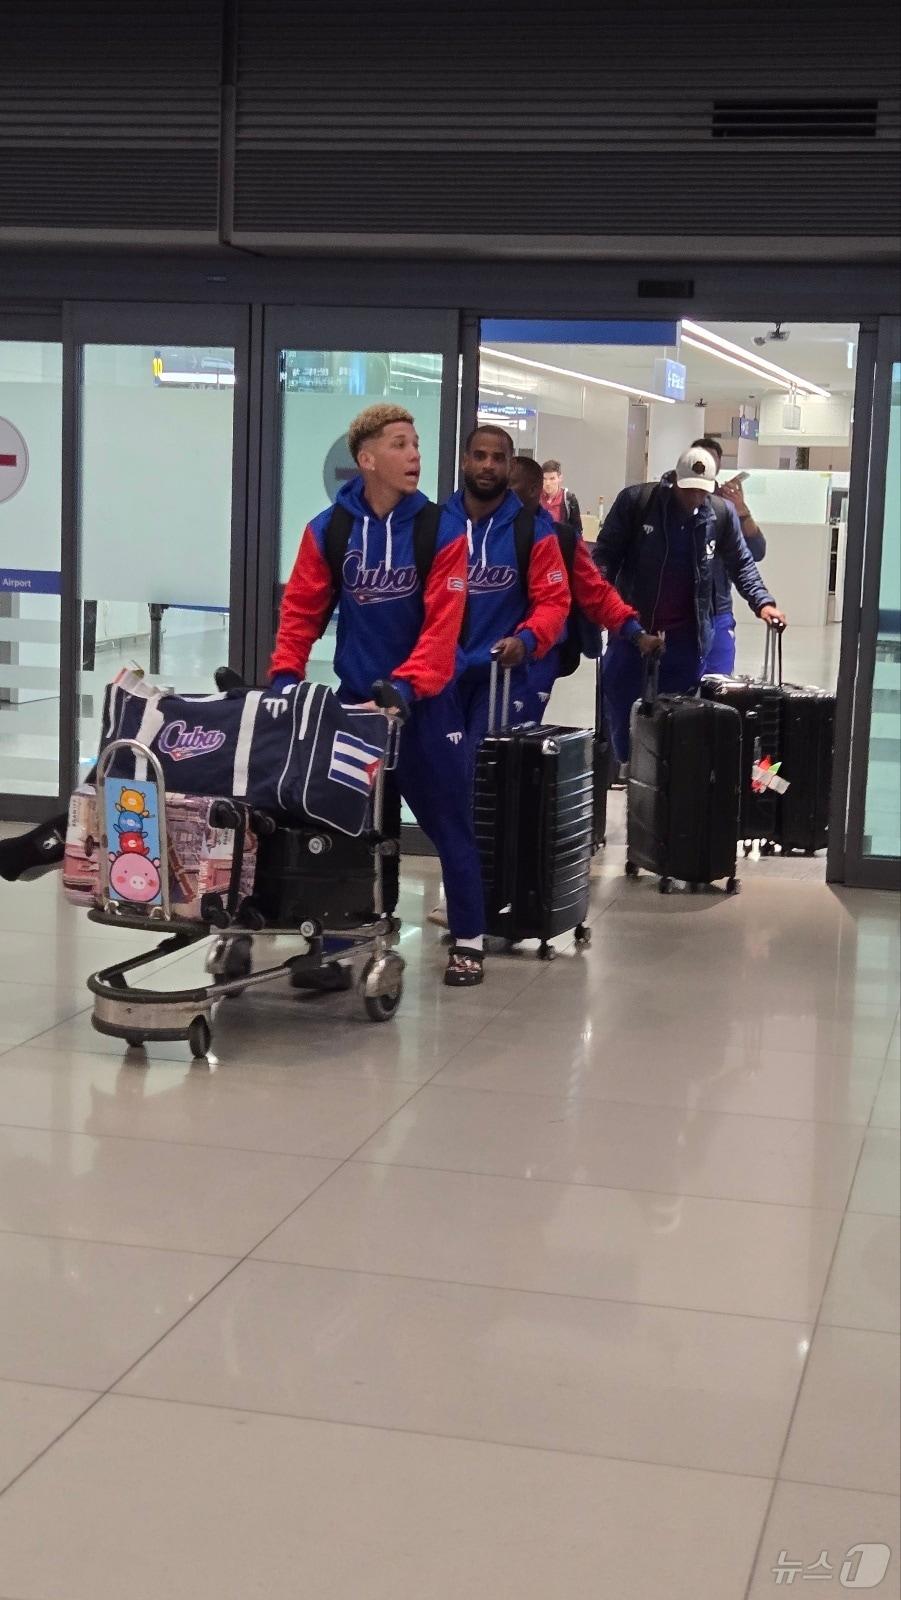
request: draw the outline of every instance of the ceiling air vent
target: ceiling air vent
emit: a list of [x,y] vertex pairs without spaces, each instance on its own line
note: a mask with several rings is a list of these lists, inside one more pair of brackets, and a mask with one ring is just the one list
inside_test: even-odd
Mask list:
[[874,99],[844,99],[837,97],[827,100],[797,100],[747,99],[713,102],[712,135],[714,139],[781,140],[844,140],[875,139],[877,135],[878,101]]
[[638,298],[689,299],[694,298],[694,279],[639,279],[637,286]]

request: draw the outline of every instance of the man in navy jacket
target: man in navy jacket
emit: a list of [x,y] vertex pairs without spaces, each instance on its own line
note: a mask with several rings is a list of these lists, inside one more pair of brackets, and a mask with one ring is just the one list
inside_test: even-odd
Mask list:
[[[637,611],[647,632],[665,634],[667,648],[660,667],[660,691],[671,693],[694,692],[714,640],[717,600],[713,573],[718,559],[729,579],[755,613],[764,620],[786,622],[766,588],[734,517],[719,518],[710,500],[716,491],[717,460],[711,451],[693,445],[681,455],[672,480],[626,488],[617,497],[605,521],[594,550],[601,571]],[[605,654],[605,693],[614,748],[619,761],[628,761],[630,713],[642,689],[642,660],[626,641],[614,639]]]

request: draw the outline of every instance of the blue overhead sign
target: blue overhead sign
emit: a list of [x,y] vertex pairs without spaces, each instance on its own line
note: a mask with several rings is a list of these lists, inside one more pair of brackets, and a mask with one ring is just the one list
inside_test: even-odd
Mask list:
[[687,370],[685,364],[669,358],[656,358],[654,365],[654,386],[657,393],[677,401],[684,401],[686,397],[686,384]]
[[0,568],[0,592],[29,593],[58,595],[60,591],[60,575],[58,571]]
[[641,345],[672,346],[678,343],[678,325],[676,321],[644,320],[627,321],[564,319],[488,319],[481,320],[480,338],[482,343],[542,343],[584,345]]
[[756,442],[759,436],[759,418],[753,417],[740,416],[732,419],[731,426],[732,437]]

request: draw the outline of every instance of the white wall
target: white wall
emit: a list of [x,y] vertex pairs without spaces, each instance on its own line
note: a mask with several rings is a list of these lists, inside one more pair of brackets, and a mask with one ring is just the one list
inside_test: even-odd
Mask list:
[[673,469],[682,451],[705,433],[705,408],[678,402],[671,406],[651,403],[648,442],[648,481],[661,477],[664,473]]
[[561,461],[567,486],[575,492],[583,510],[589,514],[597,513],[598,499],[602,495],[607,509],[626,482],[626,452],[629,396],[586,387],[582,418],[560,416],[541,409],[537,420],[536,457],[540,460],[556,458]]

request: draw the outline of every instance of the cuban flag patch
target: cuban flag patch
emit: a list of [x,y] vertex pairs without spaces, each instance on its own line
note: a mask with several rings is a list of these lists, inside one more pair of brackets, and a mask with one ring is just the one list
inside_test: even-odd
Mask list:
[[339,730],[333,740],[328,776],[330,780],[368,796],[375,782],[383,755],[382,750],[353,735]]

